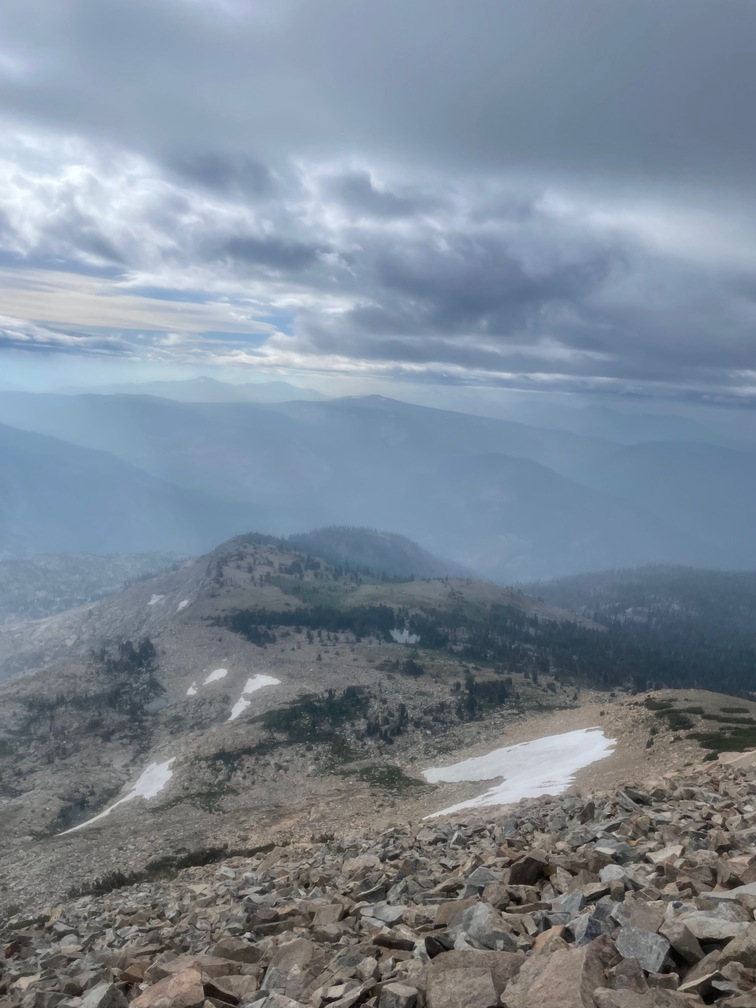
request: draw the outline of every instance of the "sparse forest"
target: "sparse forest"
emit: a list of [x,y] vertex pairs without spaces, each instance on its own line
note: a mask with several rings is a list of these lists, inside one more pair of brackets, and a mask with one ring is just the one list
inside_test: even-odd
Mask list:
[[260,645],[274,641],[277,627],[307,628],[311,631],[352,633],[357,641],[371,636],[389,642],[392,629],[403,628],[419,638],[421,648],[447,652],[465,660],[496,665],[508,670],[553,674],[558,679],[580,682],[600,688],[629,688],[636,691],[662,687],[713,688],[736,695],[749,693],[756,688],[756,632],[750,627],[745,609],[737,620],[724,604],[712,608],[684,609],[666,604],[647,619],[622,619],[615,612],[590,613],[601,628],[595,628],[573,621],[555,621],[532,616],[513,606],[499,605],[411,611],[401,606],[376,605],[352,607],[317,603],[289,611],[241,610],[219,617],[216,622]]

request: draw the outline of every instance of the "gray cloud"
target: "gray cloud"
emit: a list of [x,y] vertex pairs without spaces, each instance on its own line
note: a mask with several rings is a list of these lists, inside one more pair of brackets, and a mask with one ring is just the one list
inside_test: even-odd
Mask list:
[[748,127],[756,75],[752,53],[756,16],[750,0],[633,0],[573,0],[568,9],[558,0],[492,4],[442,0],[387,0],[371,5],[332,0],[327,11],[305,0],[261,0],[253,5],[212,0],[67,0],[39,0],[33,19],[22,0],[4,0],[0,24],[21,69],[3,80],[0,97],[10,112],[151,146],[153,150],[233,152],[264,160],[292,152],[311,155],[364,153],[370,157],[448,167],[511,171],[518,166],[548,175],[589,170],[593,180],[606,173],[647,182],[657,176],[750,187],[756,136]]
[[166,168],[176,174],[178,178],[192,184],[196,184],[221,194],[254,199],[272,195],[277,185],[270,169],[263,163],[245,155],[222,155],[216,152],[204,151],[192,151],[172,156],[166,163]]
[[[410,370],[417,377],[528,382],[677,384],[680,391],[748,388],[756,365],[756,263],[750,230],[756,223],[751,95],[756,92],[756,4],[739,0],[595,0],[464,3],[460,0],[384,0],[380,3],[216,0],[40,0],[32,17],[21,0],[6,0],[0,8],[0,37],[9,40],[0,63],[0,113],[7,125],[0,166],[0,253],[9,261],[115,274],[123,287],[162,290],[174,301],[223,298],[242,318],[280,318],[282,327],[253,350],[272,366]],[[114,334],[97,352],[137,353],[139,346]],[[240,353],[237,337],[202,346],[205,353]],[[180,339],[173,352],[190,352]]]
[[438,205],[436,201],[419,192],[399,194],[376,186],[369,172],[365,171],[352,170],[334,178],[328,187],[333,196],[348,208],[357,212],[387,218],[403,218],[410,217],[424,210],[430,210]]
[[208,249],[209,254],[222,260],[227,259],[283,274],[294,274],[314,264],[320,254],[327,252],[327,248],[301,241],[289,241],[270,236],[263,236],[252,234],[233,234],[223,238],[214,249],[211,243]]

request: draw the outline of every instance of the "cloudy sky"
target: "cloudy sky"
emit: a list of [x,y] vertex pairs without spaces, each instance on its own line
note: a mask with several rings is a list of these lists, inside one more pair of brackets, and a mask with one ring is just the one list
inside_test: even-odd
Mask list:
[[756,399],[756,2],[746,0],[39,0],[1,0],[0,25],[0,379],[22,381],[30,374],[211,374],[243,380],[284,375],[346,381],[377,380],[733,400]]

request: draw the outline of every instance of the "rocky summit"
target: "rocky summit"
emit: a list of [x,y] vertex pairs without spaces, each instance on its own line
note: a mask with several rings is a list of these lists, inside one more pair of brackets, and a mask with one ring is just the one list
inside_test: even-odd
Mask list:
[[603,1008],[753,1008],[756,1003],[756,787],[752,754],[589,798],[571,795],[526,800],[514,806],[351,838],[320,837],[318,841],[270,847],[251,855],[182,870],[172,878],[149,880],[5,920],[0,937],[0,1007],[13,1008],[219,1008],[254,1005],[258,1008]]

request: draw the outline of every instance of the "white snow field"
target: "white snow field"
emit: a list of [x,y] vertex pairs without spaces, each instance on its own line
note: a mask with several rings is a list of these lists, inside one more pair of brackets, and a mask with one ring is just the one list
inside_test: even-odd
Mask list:
[[208,674],[203,683],[203,685],[207,685],[213,682],[217,681],[226,677],[228,673],[228,668],[218,668]]
[[235,703],[231,711],[228,721],[232,721],[239,717],[251,704],[250,700],[246,699],[247,696],[267,686],[280,685],[280,680],[274,677],[263,674],[259,674],[248,679],[243,690],[239,700]]
[[197,695],[198,691],[196,683],[197,682],[193,682],[186,692],[186,696],[193,696]]
[[164,789],[174,772],[169,768],[175,760],[175,756],[162,763],[151,763],[145,769],[127,794],[93,818],[59,834],[61,836],[79,830],[104,818],[119,806],[138,797],[149,799],[154,797]]
[[165,597],[163,594],[152,594],[147,606],[153,606],[161,602]]
[[591,728],[545,737],[528,742],[497,749],[480,757],[471,758],[444,768],[431,768],[422,772],[428,783],[472,781],[490,781],[500,777],[504,779],[478,796],[461,802],[425,817],[430,818],[479,807],[514,803],[524,798],[559,794],[571,784],[578,770],[606,757],[613,751],[616,741],[606,737],[601,729]]
[[176,612],[180,612],[186,608],[189,604],[189,600],[185,599],[178,604]]

